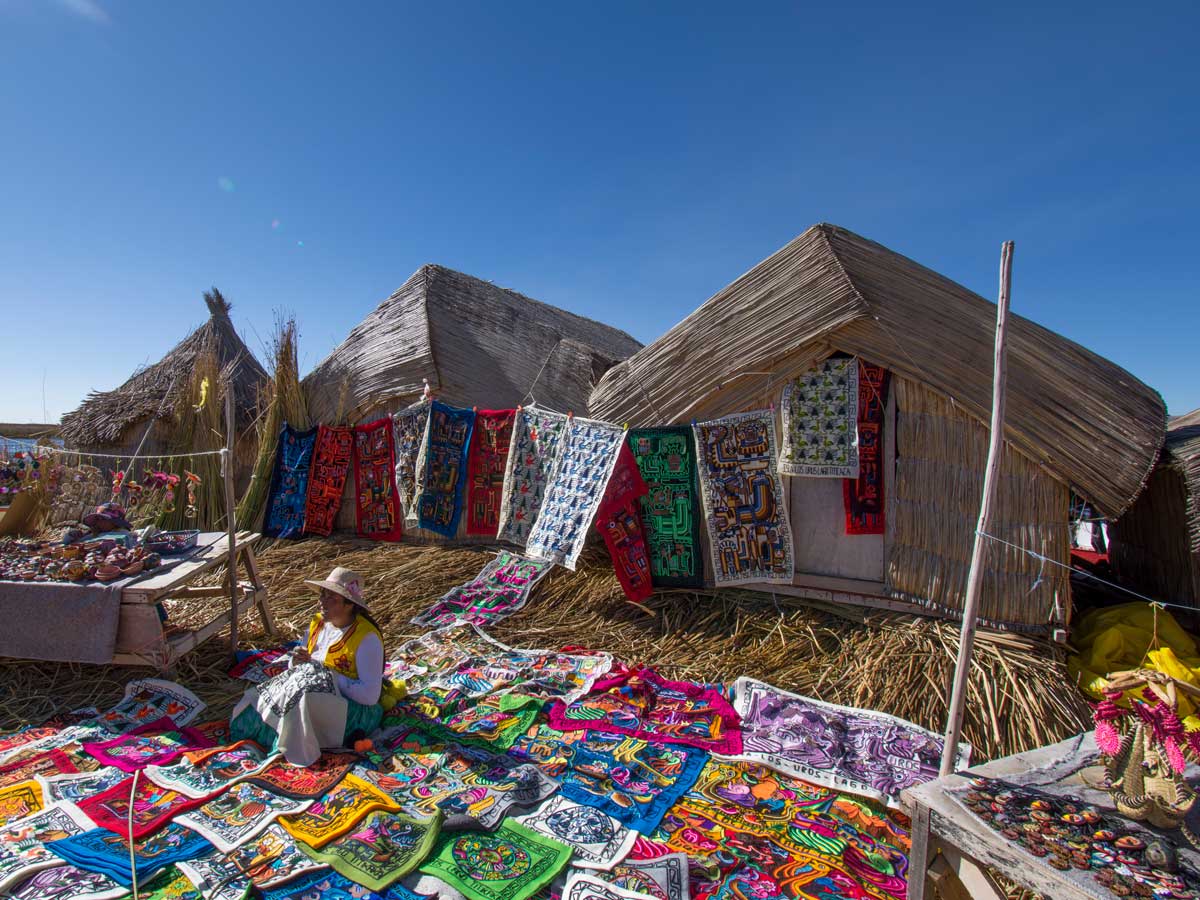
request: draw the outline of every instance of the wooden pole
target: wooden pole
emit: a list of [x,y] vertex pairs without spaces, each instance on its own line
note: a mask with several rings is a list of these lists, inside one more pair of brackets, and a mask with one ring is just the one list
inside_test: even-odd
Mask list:
[[236,656],[238,645],[238,593],[239,581],[237,572],[236,517],[234,477],[235,416],[234,407],[234,382],[230,380],[225,383],[224,411],[226,439],[222,462],[227,523],[228,557],[227,570],[231,607],[230,632],[230,649],[232,662],[236,663]]
[[981,504],[969,570],[958,652],[940,769],[942,776],[953,773],[964,716],[968,679],[972,658],[979,604],[984,576],[983,567],[986,545],[983,534],[989,533],[995,501],[1002,458],[1006,391],[1006,333],[1011,284],[1013,241],[1006,241],[1002,246],[999,295],[997,310],[990,437]]

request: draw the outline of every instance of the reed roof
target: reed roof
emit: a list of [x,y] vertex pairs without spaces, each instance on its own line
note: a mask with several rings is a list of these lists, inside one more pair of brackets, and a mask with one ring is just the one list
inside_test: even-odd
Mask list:
[[609,367],[637,351],[642,345],[623,331],[442,266],[427,264],[371,313],[303,380],[313,421],[358,421],[388,405],[420,393],[425,378],[442,401],[461,406],[508,408],[535,398],[541,405],[562,410],[584,410],[592,387]]
[[[665,335],[607,372],[591,395],[590,415],[607,420],[668,424],[745,409],[835,349],[854,354],[934,388],[977,419],[989,420],[996,306],[979,295],[900,254],[838,226],[821,223],[809,229],[712,297]],[[1154,465],[1164,437],[1167,413],[1158,393],[1115,364],[1026,318],[1010,316],[1006,438],[1053,474],[1074,487],[1108,515],[1119,515],[1136,497]]]
[[1193,553],[1200,553],[1200,408],[1190,413],[1172,420],[1167,431],[1164,448],[1164,461],[1178,471],[1185,481],[1187,493],[1186,510],[1190,544]]

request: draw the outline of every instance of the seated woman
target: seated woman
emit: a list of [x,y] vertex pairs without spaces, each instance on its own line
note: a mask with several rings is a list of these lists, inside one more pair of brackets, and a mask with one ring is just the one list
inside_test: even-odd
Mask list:
[[384,651],[381,631],[370,615],[357,573],[337,566],[325,580],[305,580],[320,591],[320,609],[309,625],[306,646],[293,652],[289,670],[258,686],[248,689],[234,710],[230,729],[235,740],[252,739],[270,750],[280,749],[290,763],[309,766],[319,758],[322,747],[349,746],[377,729],[384,711],[379,702],[386,686],[391,693],[395,689],[383,681]]

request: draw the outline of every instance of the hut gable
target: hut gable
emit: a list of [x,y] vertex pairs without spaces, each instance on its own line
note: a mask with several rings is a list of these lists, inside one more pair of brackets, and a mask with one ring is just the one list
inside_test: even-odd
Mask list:
[[1200,555],[1200,409],[1187,415],[1173,419],[1167,433],[1164,449],[1165,462],[1175,470],[1184,482],[1187,494],[1186,505],[1187,522],[1191,553]]

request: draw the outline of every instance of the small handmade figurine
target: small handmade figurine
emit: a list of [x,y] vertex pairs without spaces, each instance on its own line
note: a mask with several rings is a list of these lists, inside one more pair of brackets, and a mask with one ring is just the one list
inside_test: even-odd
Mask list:
[[187,497],[187,505],[185,509],[185,516],[190,519],[196,518],[197,514],[196,491],[197,487],[201,484],[201,480],[200,476],[184,469]]

